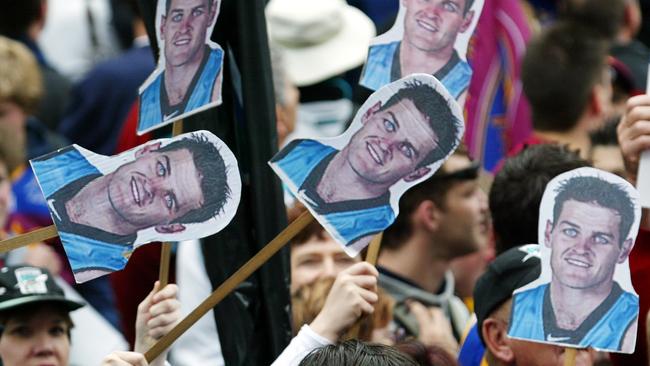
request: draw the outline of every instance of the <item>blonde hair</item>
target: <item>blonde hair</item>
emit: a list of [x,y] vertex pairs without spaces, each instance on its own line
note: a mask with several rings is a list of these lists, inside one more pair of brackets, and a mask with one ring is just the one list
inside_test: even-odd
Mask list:
[[[311,323],[321,311],[334,282],[334,278],[325,278],[303,286],[292,295],[292,306],[293,326],[294,334],[298,332],[302,325]],[[350,339],[358,339],[364,341],[371,341],[373,330],[386,327],[392,318],[394,303],[394,299],[383,290],[378,287],[378,299],[373,314],[367,314],[358,319],[339,339],[340,342]]]
[[43,92],[42,79],[38,64],[35,58],[25,46],[18,42],[2,36],[0,36],[0,101],[11,101],[15,103],[28,114],[33,114],[38,106]]

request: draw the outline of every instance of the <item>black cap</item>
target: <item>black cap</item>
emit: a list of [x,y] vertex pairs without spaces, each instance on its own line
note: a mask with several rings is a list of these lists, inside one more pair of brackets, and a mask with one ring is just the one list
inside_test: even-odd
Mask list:
[[11,309],[33,303],[42,302],[56,303],[68,311],[72,311],[84,306],[84,303],[74,301],[66,298],[63,291],[56,283],[53,277],[46,268],[27,266],[8,266],[0,269],[0,311]]
[[477,328],[480,338],[484,343],[482,332],[482,323],[493,311],[510,298],[515,290],[528,284],[540,277],[541,269],[540,248],[538,244],[529,244],[522,246],[511,248],[500,255],[490,264],[485,272],[478,280],[474,289],[474,306],[477,319]]

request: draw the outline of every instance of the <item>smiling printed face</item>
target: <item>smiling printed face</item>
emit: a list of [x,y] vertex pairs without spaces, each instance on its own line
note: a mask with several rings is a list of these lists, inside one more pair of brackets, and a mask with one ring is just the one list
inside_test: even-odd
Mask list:
[[467,30],[471,23],[473,16],[473,11],[469,11],[465,14],[465,5],[467,0],[402,0],[403,5],[406,9],[404,21],[404,41],[423,51],[430,52],[438,52],[444,49],[453,48],[457,35]]
[[217,4],[208,5],[211,0],[172,0],[166,15],[162,17],[161,28],[161,35],[164,42],[164,48],[165,60],[168,65],[177,66],[200,61],[203,55],[202,51],[205,45],[206,36],[207,30],[213,20],[216,13]]
[[202,176],[197,170],[191,152],[187,149],[181,149],[162,152],[146,150],[131,163],[123,165],[113,172],[108,183],[108,199],[117,215],[129,223],[141,229],[170,223],[186,214],[190,211],[202,207],[203,203],[203,194],[201,186]]
[[554,281],[571,288],[584,289],[611,285],[616,265],[625,261],[629,253],[630,244],[629,239],[622,243],[619,237],[619,226],[621,222],[621,217],[617,211],[592,203],[581,202],[574,200],[566,200],[563,205],[561,213],[556,223],[547,222],[545,234],[546,243],[551,249],[551,265]]
[[427,117],[417,109],[411,99],[402,99],[401,101],[380,111],[379,104],[371,108],[364,118],[362,128],[353,135],[347,148],[347,160],[350,166],[360,179],[370,184],[391,185],[417,171],[419,165],[432,150],[437,147],[437,137],[432,128]]

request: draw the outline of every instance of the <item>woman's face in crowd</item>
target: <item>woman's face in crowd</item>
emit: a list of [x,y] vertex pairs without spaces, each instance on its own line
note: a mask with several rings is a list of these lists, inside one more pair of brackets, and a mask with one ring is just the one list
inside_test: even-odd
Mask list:
[[68,335],[69,325],[62,314],[42,307],[40,310],[27,316],[15,316],[8,319],[0,337],[0,356],[4,366],[68,366],[70,343]]

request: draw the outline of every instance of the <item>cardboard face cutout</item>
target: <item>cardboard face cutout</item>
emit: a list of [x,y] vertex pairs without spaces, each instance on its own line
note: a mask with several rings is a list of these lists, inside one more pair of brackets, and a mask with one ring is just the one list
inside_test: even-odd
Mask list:
[[224,228],[235,215],[240,200],[241,182],[235,157],[224,143],[209,131],[198,131],[167,139],[155,140],[115,156],[98,155],[75,144],[30,161],[58,232],[77,282],[83,282],[124,267],[131,253],[140,245],[154,241],[179,241],[199,238],[214,234]]
[[514,338],[552,344],[567,347],[584,348],[591,347],[600,351],[632,353],[635,346],[639,301],[631,283],[628,258],[638,232],[641,214],[638,193],[627,181],[613,174],[592,168],[579,168],[557,176],[547,185],[540,207],[539,238],[541,248],[542,270],[539,278],[527,285],[516,290],[514,294],[508,335]]
[[399,198],[407,189],[431,176],[457,147],[464,130],[460,107],[435,78],[426,74],[414,74],[383,87],[369,97],[359,110],[348,130],[338,137],[316,140],[309,139],[293,140],[270,161],[270,165],[291,191],[311,212],[335,240],[342,244],[349,255],[355,256],[367,245],[374,234],[382,231],[392,223],[397,215]]
[[362,72],[360,84],[370,89],[375,90],[389,83],[412,73],[427,73],[435,76],[447,89],[454,98],[458,99],[465,94],[470,82],[472,71],[466,60],[468,44],[477,22],[483,6],[483,0],[400,0],[400,8],[395,23],[389,31],[375,38],[371,42],[366,63]]
[[210,39],[219,11],[221,0],[158,0],[156,16],[156,31],[160,52],[157,68],[139,89],[139,108],[137,132],[139,135],[214,106],[221,104],[222,71],[224,53],[221,47]]

